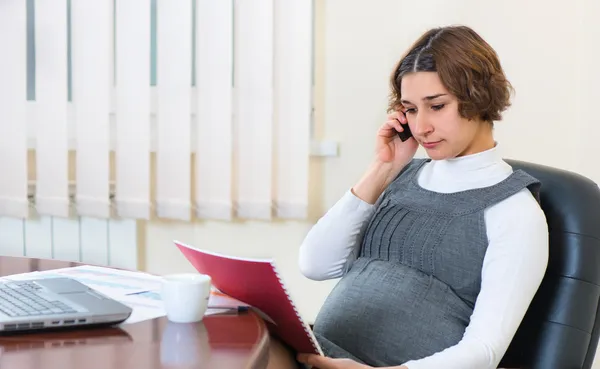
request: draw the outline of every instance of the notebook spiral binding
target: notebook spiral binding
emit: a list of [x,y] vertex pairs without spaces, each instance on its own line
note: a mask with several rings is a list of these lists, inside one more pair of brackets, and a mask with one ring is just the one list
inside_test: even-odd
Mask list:
[[278,280],[287,298],[294,310],[294,312],[298,318],[300,322],[302,322],[303,327],[307,335],[310,339],[315,352],[317,352],[321,355],[324,355],[322,350],[316,338],[313,333],[312,329],[308,326],[302,317],[295,304],[291,295],[288,290],[284,281],[281,275],[274,264],[270,263],[274,273]]

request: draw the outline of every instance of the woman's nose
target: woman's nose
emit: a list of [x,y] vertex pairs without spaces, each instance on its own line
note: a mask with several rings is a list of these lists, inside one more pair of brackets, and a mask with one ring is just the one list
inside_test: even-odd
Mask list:
[[414,124],[415,128],[414,127],[415,134],[423,136],[428,134],[432,132],[433,131],[433,127],[428,119],[425,114],[417,114],[417,115],[414,120]]

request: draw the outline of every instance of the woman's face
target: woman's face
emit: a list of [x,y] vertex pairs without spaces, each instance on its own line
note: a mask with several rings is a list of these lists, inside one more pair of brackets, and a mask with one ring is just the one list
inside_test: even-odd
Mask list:
[[460,116],[458,109],[458,100],[447,91],[436,72],[416,72],[407,74],[402,78],[401,91],[403,109],[407,117],[409,126],[415,139],[424,148],[431,159],[438,160],[452,158],[476,153],[492,148],[495,144],[492,133],[491,125],[476,119],[469,120]]

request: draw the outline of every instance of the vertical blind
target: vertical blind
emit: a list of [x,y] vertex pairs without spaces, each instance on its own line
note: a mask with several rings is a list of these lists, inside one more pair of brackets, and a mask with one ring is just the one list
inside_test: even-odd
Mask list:
[[3,215],[18,217],[26,216],[28,212],[27,188],[27,137],[26,80],[27,63],[26,54],[26,29],[27,15],[24,1],[10,0],[0,3],[0,49],[2,53],[0,60],[0,170],[2,177],[0,184],[0,209]]
[[71,214],[100,218],[120,217],[137,219],[164,218],[188,221],[194,218],[229,220],[235,218],[306,218],[308,203],[308,170],[312,108],[313,1],[255,0],[83,0],[3,0],[0,4],[0,104],[0,216],[27,218],[32,207],[32,196],[37,214],[67,217]]

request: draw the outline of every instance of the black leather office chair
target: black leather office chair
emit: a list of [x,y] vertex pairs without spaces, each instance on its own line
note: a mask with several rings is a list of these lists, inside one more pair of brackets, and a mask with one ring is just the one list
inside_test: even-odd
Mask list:
[[542,207],[546,215],[550,232],[550,252],[548,268],[543,281],[517,333],[501,363],[500,368],[561,369],[590,369],[596,352],[600,331],[600,189],[596,183],[578,174],[550,167],[514,160],[506,160],[515,170],[522,169],[542,182],[540,198]]

